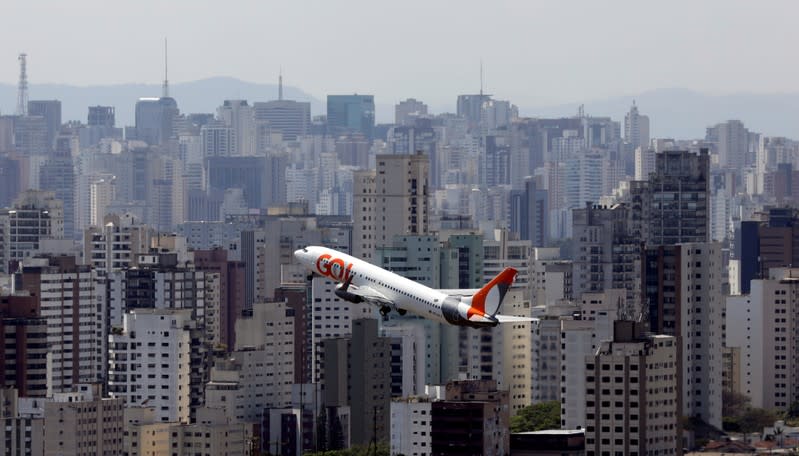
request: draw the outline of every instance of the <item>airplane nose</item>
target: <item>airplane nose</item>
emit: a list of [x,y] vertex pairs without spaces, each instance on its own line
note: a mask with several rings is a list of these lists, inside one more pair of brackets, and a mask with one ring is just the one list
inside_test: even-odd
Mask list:
[[295,258],[299,260],[300,260],[303,258],[304,250],[302,249],[297,249],[299,250],[295,250],[294,255]]

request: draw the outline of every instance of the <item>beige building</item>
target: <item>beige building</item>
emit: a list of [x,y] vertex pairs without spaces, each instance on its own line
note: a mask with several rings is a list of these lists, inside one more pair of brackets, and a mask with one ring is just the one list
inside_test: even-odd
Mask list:
[[77,385],[74,392],[54,394],[52,400],[47,400],[44,405],[45,421],[44,438],[45,456],[56,456],[68,454],[99,455],[116,455],[122,453],[124,424],[123,415],[124,401],[118,398],[101,398],[99,384]]
[[233,424],[226,418],[223,410],[207,408],[198,408],[196,422],[192,424],[184,424],[172,422],[159,422],[157,415],[152,407],[130,407],[125,409],[125,425],[124,451],[113,453],[128,456],[159,456],[163,455],[182,456],[247,456],[252,454],[254,440],[251,426],[246,424]]
[[376,160],[376,171],[355,172],[353,179],[353,256],[369,261],[373,258],[376,247],[391,246],[395,235],[416,234],[426,234],[429,229],[429,179],[430,169],[429,157],[423,154],[405,155],[377,155]]
[[157,456],[170,453],[170,429],[173,423],[157,422],[154,407],[125,407],[124,412],[124,450],[122,456]]
[[740,347],[724,347],[722,354],[722,362],[723,366],[722,375],[722,380],[723,392],[741,393],[741,351]]
[[674,336],[644,336],[641,328],[636,322],[620,321],[615,323],[613,340],[603,342],[595,354],[585,358],[586,378],[586,417],[585,440],[586,456],[599,456],[605,454],[623,454],[631,456],[656,455],[682,455],[680,387],[678,381],[680,363],[678,342]]
[[200,454],[211,456],[245,456],[251,454],[251,447],[252,429],[250,425],[244,424],[233,424],[225,416],[224,411],[218,409],[200,408],[197,412],[196,422],[192,424],[173,425],[170,430],[171,435],[170,442],[173,453],[175,448],[180,448],[179,456],[187,456]]

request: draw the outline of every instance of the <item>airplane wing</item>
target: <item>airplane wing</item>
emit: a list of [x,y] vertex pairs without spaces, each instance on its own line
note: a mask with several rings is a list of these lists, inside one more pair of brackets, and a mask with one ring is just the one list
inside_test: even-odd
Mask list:
[[458,297],[467,297],[472,296],[481,289],[440,289],[436,290],[449,296]]
[[386,305],[393,305],[394,302],[381,293],[368,286],[360,286],[350,285],[347,291],[352,294],[361,298],[365,301],[379,306]]
[[505,315],[500,315],[498,314],[493,317],[500,323],[523,322],[530,322],[536,320],[536,318]]

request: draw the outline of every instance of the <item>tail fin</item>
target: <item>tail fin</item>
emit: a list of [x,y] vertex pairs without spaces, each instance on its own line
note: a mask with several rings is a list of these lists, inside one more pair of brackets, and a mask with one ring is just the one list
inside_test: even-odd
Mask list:
[[517,274],[517,270],[513,268],[506,268],[486,285],[471,297],[471,306],[469,314],[494,316],[498,311],[504,297],[511,286]]

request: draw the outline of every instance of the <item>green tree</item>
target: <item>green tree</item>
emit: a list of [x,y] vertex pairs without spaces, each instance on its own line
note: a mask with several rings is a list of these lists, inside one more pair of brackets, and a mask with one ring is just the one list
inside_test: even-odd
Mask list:
[[740,418],[739,422],[741,431],[747,434],[757,432],[762,432],[763,428],[767,426],[772,426],[777,419],[776,414],[772,411],[759,408],[748,408]]
[[750,401],[749,397],[743,394],[730,391],[722,390],[722,417],[740,417],[750,406]]
[[550,401],[529,406],[522,409],[511,419],[511,432],[525,432],[552,429],[560,429],[560,403],[557,401]]
[[390,449],[388,444],[384,442],[377,444],[377,447],[365,445],[354,446],[348,449],[334,450],[305,453],[305,456],[370,456],[374,455],[379,456],[390,456]]

